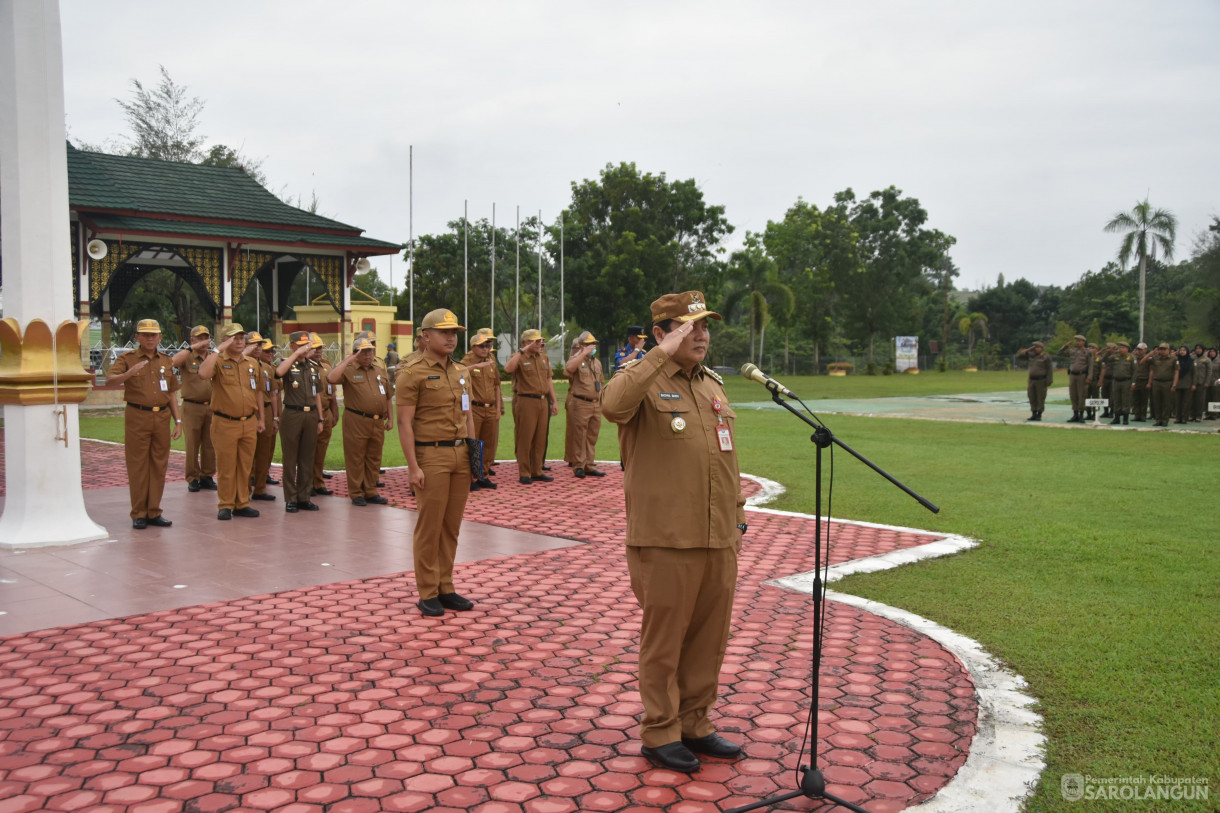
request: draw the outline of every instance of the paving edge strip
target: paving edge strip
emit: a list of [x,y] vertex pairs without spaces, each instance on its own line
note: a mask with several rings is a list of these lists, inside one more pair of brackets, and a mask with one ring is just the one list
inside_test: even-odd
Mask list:
[[[1045,765],[1046,737],[1041,733],[1042,717],[1031,708],[1038,701],[1025,691],[1029,685],[1021,676],[1004,667],[976,641],[911,612],[860,597],[827,590],[827,599],[858,608],[912,629],[936,641],[956,657],[973,680],[978,701],[977,729],[964,766],[935,796],[921,804],[906,809],[906,813],[1017,813],[1032,795]],[[858,525],[939,536],[936,542],[834,565],[827,572],[828,583],[854,573],[876,572],[921,560],[949,555],[977,546],[978,542],[963,536],[939,534],[925,530],[852,521]],[[780,483],[745,474],[764,489],[747,503],[752,510],[781,515],[810,517],[806,514],[758,507],[784,491]],[[813,583],[812,571],[766,582],[792,591],[811,594]]]

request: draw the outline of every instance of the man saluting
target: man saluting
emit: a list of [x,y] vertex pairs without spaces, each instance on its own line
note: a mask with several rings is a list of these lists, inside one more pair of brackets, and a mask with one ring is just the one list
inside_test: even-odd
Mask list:
[[718,679],[729,631],[737,571],[737,556],[746,527],[735,442],[734,417],[718,375],[702,365],[710,342],[706,318],[722,318],[708,309],[699,291],[665,295],[652,303],[653,335],[658,345],[614,375],[601,394],[604,417],[619,425],[627,509],[627,556],[632,588],[642,608],[639,684],[644,710],[641,728],[642,753],[653,762],[672,770],[691,772],[700,767],[696,753],[733,759],[742,748],[717,734],[707,715],[717,696]]

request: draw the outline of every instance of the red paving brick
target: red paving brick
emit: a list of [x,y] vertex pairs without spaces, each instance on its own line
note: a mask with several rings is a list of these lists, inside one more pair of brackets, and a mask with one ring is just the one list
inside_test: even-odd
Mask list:
[[[555,483],[520,486],[513,463],[498,463],[500,489],[472,494],[467,520],[584,541],[584,545],[459,565],[455,574],[478,609],[425,620],[417,613],[411,574],[398,574],[0,638],[0,789],[6,810],[52,809],[361,811],[365,810],[604,811],[711,811],[790,789],[803,747],[810,660],[809,597],[764,584],[770,579],[812,569],[812,519],[752,512],[715,720],[721,731],[743,743],[746,755],[737,762],[710,760],[692,777],[652,768],[640,755],[634,729],[641,710],[635,679],[638,615],[621,551],[624,522],[619,467],[606,464],[606,478],[578,481],[559,463]],[[833,602],[828,607],[819,714],[819,760],[832,792],[873,809],[898,810],[930,798],[962,767],[974,732],[977,709],[972,683],[954,657],[933,641],[888,620]],[[936,536],[835,522],[829,526],[832,564],[925,543]],[[86,442],[86,489],[125,485],[121,447]],[[398,508],[415,509],[402,471],[388,471],[383,492]],[[181,456],[174,455],[169,476],[181,478]],[[344,477],[337,473],[330,487],[346,496]]]

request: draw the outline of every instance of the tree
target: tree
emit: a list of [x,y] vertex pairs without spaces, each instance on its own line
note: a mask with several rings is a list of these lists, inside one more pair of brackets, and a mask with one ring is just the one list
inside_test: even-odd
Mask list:
[[[795,308],[795,297],[791,288],[777,279],[777,263],[766,254],[758,235],[747,234],[746,247],[731,257],[727,274],[730,283],[722,308],[726,319],[731,319],[741,310],[747,311],[750,337],[750,360],[762,365],[765,330],[774,313],[780,326],[788,326]],[[758,349],[755,354],[755,339],[757,335]]]
[[129,101],[116,99],[126,116],[131,132],[128,143],[128,155],[170,161],[199,162],[202,157],[201,149],[206,137],[197,133],[199,115],[205,104],[202,99],[195,97],[188,98],[186,86],[175,83],[164,66],[159,66],[161,81],[154,89],[148,89],[137,78],[131,80],[133,98]]
[[[724,207],[707,204],[693,180],[669,182],[664,174],[641,173],[633,162],[616,165],[607,164],[597,179],[572,184],[572,204],[565,216],[563,233],[567,296],[573,312],[580,314],[585,327],[598,336],[619,336],[627,324],[648,322],[650,303],[666,292],[701,289],[709,301],[718,301],[723,264],[719,259],[721,240],[733,230],[724,216]],[[558,246],[558,228],[551,228],[552,245]]]
[[1146,270],[1148,255],[1159,246],[1165,259],[1172,259],[1176,237],[1177,218],[1166,209],[1153,209],[1147,197],[1143,202],[1138,202],[1130,212],[1119,212],[1103,227],[1107,233],[1125,233],[1116,257],[1124,271],[1133,253],[1139,256],[1139,341],[1144,341],[1146,286]]
[[[246,157],[238,151],[223,144],[214,144],[202,155],[198,163],[205,165],[224,167],[235,167],[240,169],[264,187],[268,186],[265,173],[261,169],[262,161]],[[316,213],[316,194],[314,208],[308,210]],[[298,208],[304,208],[298,204]]]
[[976,337],[989,338],[988,320],[985,314],[979,312],[975,312],[961,318],[959,325],[959,329],[962,335],[966,336],[968,345],[967,352],[967,358],[972,357],[975,347]]

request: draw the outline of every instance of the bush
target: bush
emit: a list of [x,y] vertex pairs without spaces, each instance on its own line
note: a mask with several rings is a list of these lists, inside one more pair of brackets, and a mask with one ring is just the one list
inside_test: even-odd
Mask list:
[[947,372],[949,368],[948,360],[945,355],[941,355],[937,363],[937,370],[940,372]]

